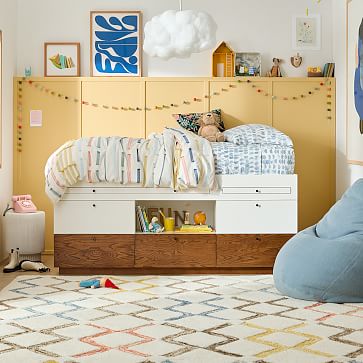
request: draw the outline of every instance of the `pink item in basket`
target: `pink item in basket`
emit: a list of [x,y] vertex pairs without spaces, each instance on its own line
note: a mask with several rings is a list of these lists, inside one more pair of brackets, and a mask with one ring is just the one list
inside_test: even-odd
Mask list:
[[19,213],[27,213],[36,212],[37,210],[36,206],[34,204],[31,199],[32,199],[31,195],[18,195],[12,197],[13,206],[14,212]]

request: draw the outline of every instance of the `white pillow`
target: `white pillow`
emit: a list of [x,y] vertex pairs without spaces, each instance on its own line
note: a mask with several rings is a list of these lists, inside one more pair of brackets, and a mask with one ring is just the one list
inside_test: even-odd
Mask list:
[[272,127],[267,125],[257,124],[248,124],[242,125],[224,131],[225,141],[231,142],[237,145],[262,144],[271,144],[287,146],[293,147],[292,140],[286,135],[280,131]]

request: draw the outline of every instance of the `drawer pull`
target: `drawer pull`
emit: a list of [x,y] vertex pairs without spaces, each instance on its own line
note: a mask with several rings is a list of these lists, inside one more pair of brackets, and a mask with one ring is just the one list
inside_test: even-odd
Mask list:
[[256,188],[256,193],[261,193],[261,190],[257,189]]
[[97,190],[93,189],[92,192],[95,193],[96,191]]
[[262,207],[261,204],[256,203],[256,207],[261,208]]
[[96,237],[94,235],[92,238],[92,241],[96,241]]
[[261,241],[261,237],[256,237],[256,241]]
[[96,207],[96,204],[92,204],[93,207]]

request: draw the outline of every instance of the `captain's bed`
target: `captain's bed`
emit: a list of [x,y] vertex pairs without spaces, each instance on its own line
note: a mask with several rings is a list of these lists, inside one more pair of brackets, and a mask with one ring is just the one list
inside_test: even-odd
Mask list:
[[[54,202],[55,264],[60,267],[60,273],[130,273],[245,272],[249,271],[270,272],[278,250],[297,229],[297,178],[294,174],[294,151],[292,141],[288,136],[269,126],[256,124],[236,126],[224,132],[225,142],[211,142],[183,128],[165,128],[161,134],[152,134],[146,139],[119,137],[92,137],[69,141],[63,145],[49,157],[45,170],[47,195]],[[187,211],[192,215],[201,209],[207,213],[207,224],[213,228],[213,233],[163,233],[157,234],[141,232],[135,212],[138,206],[144,207],[147,214],[161,209],[176,217]],[[149,221],[153,215],[145,215]],[[163,220],[158,213],[162,225]]]

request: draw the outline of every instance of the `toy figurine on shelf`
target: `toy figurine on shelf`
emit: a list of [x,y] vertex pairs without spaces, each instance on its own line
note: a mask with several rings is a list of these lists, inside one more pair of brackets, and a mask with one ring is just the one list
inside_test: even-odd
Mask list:
[[102,287],[115,289],[119,289],[110,279],[106,278],[102,278],[100,279],[92,279],[80,281],[80,287],[91,288],[98,288]]
[[281,59],[277,58],[273,58],[273,65],[271,69],[268,74],[269,77],[282,77],[282,75],[280,67]]
[[151,220],[151,223],[149,225],[149,231],[153,233],[160,233],[164,231],[164,227],[163,227],[158,223],[158,219],[157,217],[153,217]]

